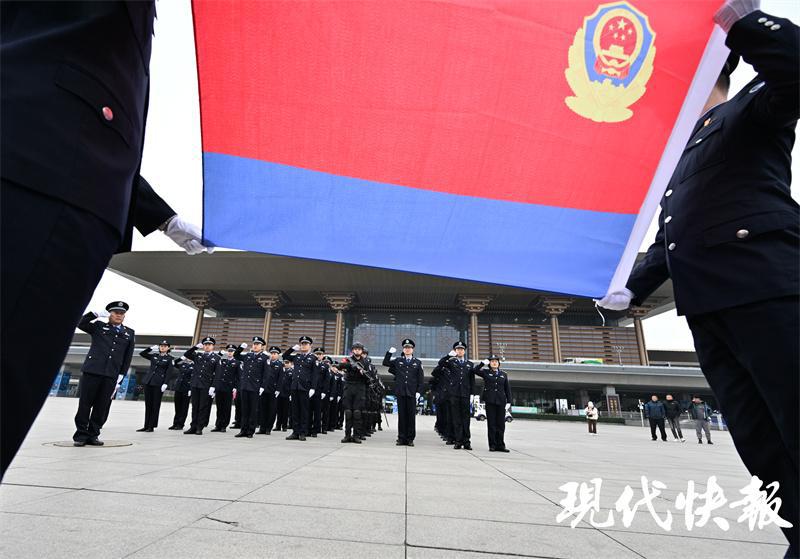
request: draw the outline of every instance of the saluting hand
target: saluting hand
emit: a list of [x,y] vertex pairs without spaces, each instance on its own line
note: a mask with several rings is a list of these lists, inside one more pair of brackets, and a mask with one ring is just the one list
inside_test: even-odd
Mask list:
[[103,310],[99,311],[93,311],[93,313],[96,317],[97,318],[106,318],[110,316],[110,315],[107,311]]
[[390,347],[388,351],[390,354],[394,354],[397,351],[395,347]]
[[735,23],[744,17],[760,8],[760,0],[727,0],[714,15],[714,20],[727,34]]

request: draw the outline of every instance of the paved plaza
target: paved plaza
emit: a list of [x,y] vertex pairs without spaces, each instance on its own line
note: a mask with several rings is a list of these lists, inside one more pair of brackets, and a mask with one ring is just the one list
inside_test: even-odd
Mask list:
[[[133,445],[110,448],[57,447],[51,443],[70,440],[77,399],[50,398],[0,488],[0,556],[9,558],[98,557],[167,558],[190,557],[341,557],[354,558],[627,557],[780,558],[786,549],[781,533],[774,525],[752,531],[736,521],[741,509],[721,508],[713,513],[730,521],[726,532],[712,522],[688,531],[675,500],[692,479],[701,493],[713,474],[730,502],[736,501],[750,477],[739,460],[728,433],[713,432],[715,446],[698,445],[691,431],[685,444],[651,442],[648,431],[637,426],[598,425],[599,436],[588,435],[584,423],[517,420],[506,429],[510,454],[488,453],[485,423],[472,422],[473,452],[446,447],[432,431],[433,417],[418,418],[418,435],[415,448],[394,446],[396,416],[389,416],[390,428],[374,435],[363,445],[340,444],[341,431],[304,442],[286,441],[281,433],[236,440],[232,431],[190,437],[169,429],[173,408],[171,402],[162,406],[161,427],[154,433],[135,433],[143,420],[143,402],[114,401],[102,439],[131,441]],[[643,506],[627,528],[616,511],[613,526],[598,528],[585,517],[573,530],[569,525],[574,516],[558,524],[562,483],[602,478],[600,508],[593,523],[603,523],[627,484],[634,490],[633,502],[643,498],[640,476],[667,484],[661,495],[653,500],[655,512],[662,517],[672,510],[672,530],[663,530]]]

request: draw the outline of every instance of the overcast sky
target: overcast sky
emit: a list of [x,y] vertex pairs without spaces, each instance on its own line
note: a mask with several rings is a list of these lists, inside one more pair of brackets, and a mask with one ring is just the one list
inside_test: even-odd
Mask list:
[[[202,175],[199,113],[191,9],[189,0],[171,0],[157,2],[157,17],[151,63],[151,92],[142,173],[163,197],[183,218],[200,224],[202,219]],[[192,335],[196,311],[115,274],[107,270],[89,305],[90,310],[102,309],[110,300],[123,299],[132,305],[125,322],[141,334]],[[673,311],[644,321],[648,349],[693,350],[692,338],[684,320]],[[800,21],[800,3],[795,0],[762,0],[762,9],[768,13]],[[136,232],[132,249],[138,251],[159,250],[176,250],[176,246],[157,231],[144,239]],[[737,91],[755,75],[752,69],[743,62],[732,77],[732,91]],[[656,228],[654,223],[641,249],[646,250],[655,235]],[[800,153],[795,146],[795,175],[798,168],[797,158]],[[797,198],[796,188],[792,193]]]

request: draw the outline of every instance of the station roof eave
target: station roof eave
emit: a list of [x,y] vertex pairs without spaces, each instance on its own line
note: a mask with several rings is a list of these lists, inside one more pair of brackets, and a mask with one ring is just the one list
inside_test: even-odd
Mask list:
[[[178,302],[191,306],[187,293],[200,290],[213,291],[212,307],[252,307],[255,303],[252,293],[274,291],[283,293],[291,304],[327,307],[321,292],[347,292],[356,294],[358,306],[366,308],[387,308],[408,309],[444,309],[457,307],[459,294],[493,296],[489,310],[517,310],[529,308],[532,301],[545,292],[458,279],[347,264],[240,251],[217,251],[213,254],[190,256],[180,251],[143,251],[118,254],[111,261],[109,269],[126,278]],[[671,282],[667,282],[654,293],[650,301],[657,302],[646,317],[654,316],[674,308]]]

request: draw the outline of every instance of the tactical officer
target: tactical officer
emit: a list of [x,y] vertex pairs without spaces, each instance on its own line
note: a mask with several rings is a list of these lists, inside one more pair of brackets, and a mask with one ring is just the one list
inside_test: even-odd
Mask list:
[[470,442],[470,400],[474,384],[474,371],[475,365],[465,357],[466,345],[462,340],[453,344],[453,350],[441,359],[438,364],[443,370],[445,382],[447,383],[449,399],[449,412],[454,441],[454,448],[472,450]]
[[309,399],[309,418],[310,436],[316,438],[318,434],[322,431],[322,401],[327,396],[326,392],[329,381],[329,367],[325,359],[325,352],[323,347],[314,348],[313,352],[317,359],[315,364],[316,372],[316,383],[313,387],[314,392]]
[[312,338],[305,336],[301,336],[297,344],[283,353],[283,360],[292,359],[293,365],[293,371],[291,387],[292,433],[286,440],[297,440],[304,441],[309,431],[308,423],[309,419],[309,400],[316,392],[314,387],[317,382],[318,371],[316,366],[317,358],[311,351]]
[[275,430],[286,431],[290,423],[290,405],[291,386],[293,378],[293,362],[284,358],[283,363],[283,372],[278,381],[278,385],[277,408]]
[[341,443],[355,443],[360,444],[363,439],[362,415],[365,405],[367,387],[370,381],[370,360],[364,353],[364,345],[356,341],[352,346],[351,355],[343,360],[337,368],[344,372],[345,382],[343,399],[345,436]]
[[167,380],[169,371],[172,366],[172,358],[170,354],[171,346],[167,340],[163,340],[160,344],[151,346],[140,352],[140,356],[150,361],[150,367],[143,380],[145,401],[145,414],[144,427],[136,431],[140,432],[152,432],[157,426],[163,393],[167,387]]
[[191,382],[194,372],[194,362],[183,357],[179,357],[172,362],[176,370],[174,382],[174,399],[175,413],[172,426],[168,430],[181,430],[184,428],[186,419],[188,414],[191,391]]
[[215,426],[210,432],[225,432],[230,421],[233,393],[238,385],[239,369],[239,363],[234,357],[236,346],[229,343],[226,347],[226,352],[221,357],[216,369],[213,384],[209,391],[209,396],[211,396],[216,405],[216,417]]
[[339,379],[340,375],[335,362],[328,356],[331,375],[330,376],[329,392],[327,405],[327,412],[323,414],[324,430],[328,432],[336,431],[336,424],[338,412],[338,403]]
[[382,364],[388,368],[388,372],[395,378],[395,395],[397,399],[398,415],[398,437],[396,443],[399,446],[405,445],[414,447],[416,407],[424,382],[424,373],[421,361],[413,356],[415,345],[414,341],[410,339],[403,339],[402,344],[402,356],[397,358],[393,359],[396,350],[393,346],[387,351]]
[[253,350],[243,355],[243,351],[247,349],[247,343],[241,344],[234,354],[235,359],[241,362],[241,367],[237,397],[241,399],[241,432],[235,436],[252,438],[258,419],[258,400],[264,391],[264,376],[268,359],[263,352],[263,338],[256,337],[253,346]]
[[186,351],[183,357],[194,361],[194,370],[191,382],[191,389],[192,420],[189,428],[183,434],[191,434],[202,435],[202,430],[208,425],[212,398],[210,394],[216,372],[220,359],[219,353],[214,352],[215,341],[214,337],[205,337],[200,343]]
[[280,388],[283,376],[284,365],[280,358],[281,352],[280,348],[276,346],[269,347],[269,360],[266,365],[265,370],[264,391],[261,397],[261,402],[259,422],[260,427],[258,433],[267,435],[271,434],[272,429],[275,424],[278,407],[278,401],[281,392]]
[[79,385],[79,404],[75,419],[76,430],[73,436],[74,446],[102,446],[103,442],[98,439],[99,433],[107,418],[111,401],[115,396],[131,362],[135,340],[134,331],[122,324],[129,306],[126,302],[119,301],[108,304],[102,316],[108,316],[108,322],[95,321],[102,314],[90,312],[83,316],[78,325],[79,329],[89,334],[92,340],[91,346],[82,367],[82,374]]
[[[476,366],[475,374],[482,377],[484,381],[484,387],[482,396],[486,409],[488,441],[490,451],[509,452],[505,445],[504,439],[505,425],[505,412],[511,408],[511,392],[507,374],[500,369],[500,359],[495,355],[491,355]],[[488,370],[482,370],[488,364]]]
[[326,435],[329,429],[332,402],[335,398],[335,387],[336,377],[333,368],[333,362],[331,358],[327,356],[324,359],[327,372],[326,378],[324,382],[324,386],[321,387],[321,391],[324,395],[321,399],[321,433]]
[[[800,391],[800,328],[798,308],[800,304],[800,210],[791,196],[791,154],[800,107],[800,29],[790,21],[760,12],[758,0],[727,0],[714,17],[725,32],[732,56],[714,87],[662,198],[657,238],[630,277],[626,289],[606,295],[598,304],[613,310],[623,310],[632,304],[641,304],[667,279],[672,278],[677,314],[686,315],[702,370],[719,402],[738,451],[748,470],[766,483],[779,482],[780,516],[795,526],[783,529],[793,556],[798,554],[800,479],[799,459],[800,429],[797,417],[797,396]],[[729,75],[741,55],[759,75],[728,101]]]

